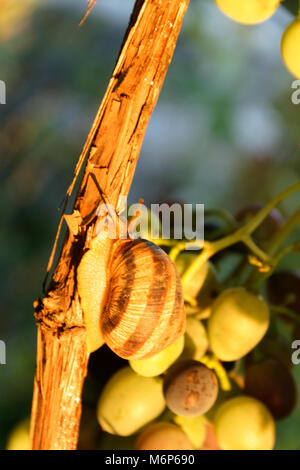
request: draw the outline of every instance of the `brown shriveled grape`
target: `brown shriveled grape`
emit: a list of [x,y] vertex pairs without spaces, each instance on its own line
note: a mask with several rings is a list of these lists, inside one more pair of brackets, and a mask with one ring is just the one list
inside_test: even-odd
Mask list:
[[252,365],[246,370],[245,381],[245,392],[264,403],[276,420],[282,419],[290,415],[296,405],[297,395],[296,385],[293,377],[289,369],[285,367],[281,362],[272,359],[270,359]]
[[290,343],[283,337],[278,337],[274,338],[270,337],[264,337],[259,346],[259,350],[263,353],[265,359],[274,359],[280,362],[287,367],[290,368],[292,367],[291,354],[291,350]]
[[[280,270],[275,273],[268,279],[267,284],[267,297],[269,302],[277,306],[282,305],[287,307],[295,312],[300,314],[300,272],[293,270]],[[290,319],[283,314],[282,317],[286,320]]]
[[213,405],[216,400],[218,393],[218,384],[216,376],[214,372],[200,362],[192,360],[178,362],[172,367],[167,374],[164,380],[164,394],[168,408],[175,413],[179,415],[188,417],[199,416],[207,412]]

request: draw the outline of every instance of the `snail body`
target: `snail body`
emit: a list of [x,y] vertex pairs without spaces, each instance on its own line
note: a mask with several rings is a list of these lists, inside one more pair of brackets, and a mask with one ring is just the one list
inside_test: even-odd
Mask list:
[[103,230],[96,238],[92,240],[90,249],[85,253],[79,265],[77,274],[78,292],[81,300],[87,331],[87,344],[89,352],[96,350],[105,343],[118,355],[126,359],[139,359],[149,357],[159,352],[171,344],[185,331],[185,316],[181,283],[175,266],[163,250],[151,242],[143,239],[119,238],[115,240],[110,238],[108,231]]
[[107,268],[112,245],[112,241],[104,233],[92,240],[90,248],[84,255],[78,267],[77,276],[78,291],[81,299],[81,304],[84,314],[87,331],[87,347],[89,352],[93,352],[103,345],[104,341],[99,323],[99,312],[103,312],[107,291],[109,274]]

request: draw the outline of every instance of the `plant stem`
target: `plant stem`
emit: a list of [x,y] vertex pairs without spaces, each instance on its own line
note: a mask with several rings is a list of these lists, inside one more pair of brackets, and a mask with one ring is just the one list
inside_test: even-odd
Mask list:
[[257,246],[251,238],[252,237],[247,237],[243,240],[244,242],[244,243],[253,253],[255,255],[260,259],[266,263],[270,263],[270,259],[268,255],[261,249]]
[[275,235],[272,239],[267,250],[270,256],[274,255],[282,244],[297,226],[300,222],[300,209],[293,214],[288,218],[283,226]]
[[251,235],[256,229],[265,219],[272,210],[281,202],[292,194],[300,189],[300,182],[297,182],[286,189],[277,195],[248,222],[231,234],[221,239],[214,242],[204,242],[204,246],[202,251],[198,257],[194,260],[183,275],[182,280],[183,285],[187,285],[191,280],[202,265],[218,252],[231,246],[239,242],[243,242],[257,256],[262,259],[262,261],[269,263],[270,261],[268,254],[264,253],[253,241],[250,237]]
[[205,356],[201,358],[201,362],[211,369],[213,369],[218,377],[219,379],[222,390],[226,391],[230,391],[231,389],[231,384],[227,373],[225,369],[219,360],[215,355],[211,356],[205,355]]
[[272,259],[272,267],[267,273],[263,273],[256,270],[251,273],[247,281],[247,287],[253,290],[259,290],[263,282],[269,277],[270,277],[276,268],[279,262],[285,255],[294,251],[298,251],[298,242],[295,243],[285,248],[275,256],[275,255],[279,248],[300,222],[300,209],[299,209],[287,219],[285,223],[281,228],[274,236],[271,241],[267,249],[267,252]]
[[181,252],[185,249],[186,245],[186,243],[184,242],[179,242],[172,248],[169,254],[169,258],[174,262],[180,253]]

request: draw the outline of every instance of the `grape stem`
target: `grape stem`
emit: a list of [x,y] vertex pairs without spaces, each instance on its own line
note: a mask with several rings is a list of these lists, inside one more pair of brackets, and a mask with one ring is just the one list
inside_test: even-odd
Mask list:
[[290,234],[297,226],[300,222],[300,209],[299,209],[287,219],[285,223],[282,227],[275,235],[272,239],[268,248],[268,253],[270,256],[274,255],[282,244]]
[[[218,252],[235,244],[241,242],[245,244],[264,264],[271,264],[271,260],[270,256],[259,248],[254,242],[251,237],[251,235],[277,205],[292,194],[300,189],[300,182],[297,182],[280,193],[275,197],[251,219],[233,233],[219,240],[213,242],[201,241],[189,242],[189,246],[193,245],[196,247],[203,244],[203,248],[201,252],[197,257],[190,265],[182,276],[182,282],[183,286],[188,284],[202,265]],[[185,249],[185,243],[181,242],[177,248],[176,256]]]
[[210,356],[206,355],[201,358],[201,362],[207,366],[209,368],[214,370],[219,379],[222,390],[226,391],[230,391],[231,389],[231,384],[227,373],[225,369],[217,357],[214,355]]
[[186,242],[178,242],[180,243],[176,243],[176,244],[171,250],[169,254],[170,259],[174,262],[180,253],[181,252],[185,250],[186,246]]
[[297,241],[288,246],[284,248],[278,253],[279,248],[300,222],[300,209],[299,209],[287,219],[285,223],[279,231],[275,235],[271,241],[267,249],[267,252],[272,259],[272,268],[267,272],[262,273],[256,270],[251,273],[246,283],[248,288],[258,291],[265,280],[272,275],[280,261],[283,257],[290,253],[300,251],[299,241]]

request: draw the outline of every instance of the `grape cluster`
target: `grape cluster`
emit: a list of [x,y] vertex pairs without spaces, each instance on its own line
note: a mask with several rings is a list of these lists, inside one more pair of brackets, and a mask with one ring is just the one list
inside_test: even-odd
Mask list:
[[[278,250],[278,241],[292,224],[275,209],[265,211],[264,206],[251,204],[240,211],[230,220],[219,213],[219,220],[212,222],[208,213],[204,236],[208,244],[200,251],[187,251],[174,240],[162,245],[173,260],[181,277],[187,316],[185,334],[159,353],[144,359],[125,361],[105,347],[90,356],[89,376],[101,389],[96,416],[92,408],[83,413],[82,428],[78,448],[90,448],[92,442],[97,443],[95,428],[102,434],[100,448],[151,450],[272,450],[276,441],[276,421],[284,419],[293,412],[297,401],[297,391],[292,369],[292,341],[299,336],[300,314],[300,273],[294,270],[276,269],[276,256],[268,268],[264,265],[262,253],[274,253],[274,239]],[[28,425],[21,424],[12,434],[7,444],[8,448],[21,448],[28,445]],[[242,243],[236,235],[248,224],[253,224],[252,236],[253,244]],[[206,248],[212,253],[217,246],[216,255],[203,260]],[[233,243],[227,243],[231,236]],[[232,263],[228,269],[228,259]]]
[[[248,246],[234,244],[221,251],[218,255],[200,264],[189,280],[187,274],[202,253],[178,250],[174,260],[182,280],[187,318],[185,334],[163,351],[147,359],[133,360],[109,379],[102,391],[98,405],[98,421],[104,431],[119,436],[132,436],[131,448],[154,450],[188,450],[192,449],[243,450],[270,450],[274,448],[276,439],[276,421],[288,417],[295,408],[297,397],[296,385],[292,374],[291,341],[299,324],[295,319],[300,311],[300,274],[294,271],[266,270],[264,266],[250,259]],[[285,221],[279,211],[274,209],[269,211],[252,233],[252,238],[259,249],[266,251],[285,226]],[[264,209],[262,205],[252,204],[239,211],[233,219],[233,227],[228,227],[221,219],[217,224],[208,222],[205,234],[211,241],[211,230],[225,236],[246,225]],[[222,272],[229,259],[235,260],[230,271]],[[288,335],[280,333],[283,322],[289,330]],[[173,257],[172,247],[168,246],[165,250]],[[236,267],[236,256],[240,261]]]

